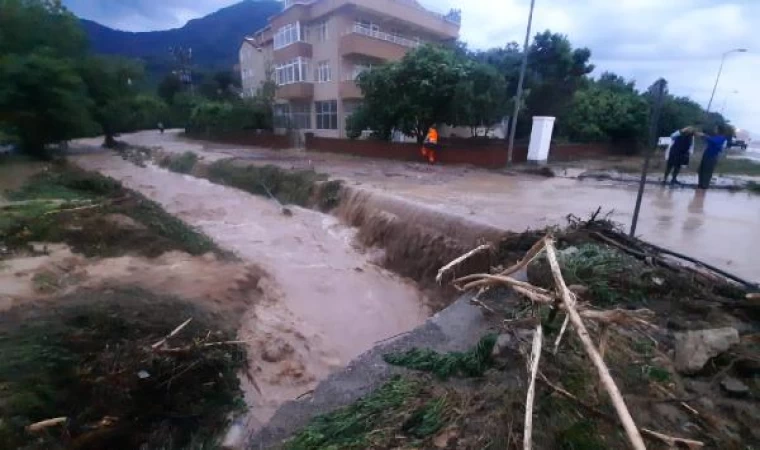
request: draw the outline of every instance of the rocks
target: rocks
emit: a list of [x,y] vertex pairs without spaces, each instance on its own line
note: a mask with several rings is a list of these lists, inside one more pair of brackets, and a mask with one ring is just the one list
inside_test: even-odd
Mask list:
[[699,372],[710,359],[726,351],[734,345],[739,344],[739,332],[734,328],[721,328],[717,329],[709,329],[675,334],[675,366],[678,371],[685,374],[693,374]]
[[720,383],[722,388],[729,396],[738,397],[743,397],[748,395],[750,390],[748,386],[741,381],[735,378],[731,377],[726,377]]

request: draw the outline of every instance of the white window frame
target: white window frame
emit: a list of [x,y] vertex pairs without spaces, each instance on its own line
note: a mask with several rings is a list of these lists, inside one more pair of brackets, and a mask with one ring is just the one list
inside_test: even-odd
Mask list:
[[280,86],[297,83],[309,82],[309,59],[304,57],[298,57],[283,64],[275,66],[275,81],[278,86]]
[[330,100],[326,101],[314,101],[315,107],[316,129],[325,130],[338,130],[338,123],[337,100]]
[[315,75],[315,81],[319,83],[326,83],[332,81],[331,74],[331,69],[330,62],[326,60],[327,61],[320,61],[317,66]]
[[287,24],[277,30],[274,36],[274,42],[273,46],[274,50],[284,48],[294,43],[302,41],[302,36],[301,25],[299,21],[293,23]]
[[353,67],[350,80],[353,81],[357,80],[360,74],[366,71],[372,70],[374,64],[370,63],[356,63]]
[[310,29],[310,39],[315,42],[326,42],[329,38],[329,31],[328,22],[327,19],[316,22]]

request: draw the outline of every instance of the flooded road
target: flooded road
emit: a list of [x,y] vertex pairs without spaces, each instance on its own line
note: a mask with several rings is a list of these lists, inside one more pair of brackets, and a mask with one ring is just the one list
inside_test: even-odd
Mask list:
[[429,314],[421,295],[412,284],[371,263],[369,255],[354,247],[354,231],[340,224],[337,218],[294,206],[292,217],[284,216],[278,205],[266,199],[190,176],[179,175],[153,166],[140,168],[115,156],[103,153],[76,157],[76,162],[81,166],[110,176],[159,203],[168,211],[203,231],[224,249],[231,250],[246,261],[257,265],[269,274],[270,281],[260,286],[267,297],[244,317],[241,339],[253,342],[250,351],[256,388],[248,391],[254,416],[261,422],[265,421],[283,401],[293,399],[313,388],[315,383],[370,348],[378,341],[412,329],[422,323]]
[[[292,151],[279,151],[184,140],[175,133],[142,132],[123,137],[128,141],[139,145],[157,146],[171,152],[194,151],[211,160],[234,156],[248,160],[255,164],[272,164],[287,168],[312,168],[361,187],[397,196],[473,220],[515,231],[554,225],[564,225],[568,214],[587,217],[600,206],[605,211],[613,211],[612,219],[629,228],[636,199],[636,187],[619,183],[567,178],[544,178],[515,175],[458,166],[428,166],[423,164],[360,158],[350,156]],[[694,190],[654,186],[647,186],[637,231],[640,236],[654,243],[703,260],[747,279],[760,283],[760,195],[713,190],[701,193]]]

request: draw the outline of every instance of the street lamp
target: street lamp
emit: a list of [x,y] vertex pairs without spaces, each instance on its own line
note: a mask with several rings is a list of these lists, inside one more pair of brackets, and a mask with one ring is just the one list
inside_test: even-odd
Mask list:
[[732,53],[742,53],[747,52],[747,48],[739,48],[730,50],[723,53],[719,69],[712,92],[706,111],[706,114],[710,112],[712,104],[720,78],[725,60],[728,55]]
[[528,57],[528,47],[532,23],[533,13],[534,12],[535,0],[531,0],[530,9],[523,49],[523,56],[521,68],[519,76],[513,116],[511,119],[511,126],[508,147],[508,156],[507,161],[509,165],[513,162],[513,153],[517,122],[520,106],[525,75]]

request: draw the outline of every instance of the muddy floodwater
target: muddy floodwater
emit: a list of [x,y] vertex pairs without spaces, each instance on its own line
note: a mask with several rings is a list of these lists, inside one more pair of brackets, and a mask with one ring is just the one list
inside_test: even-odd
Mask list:
[[255,306],[244,319],[240,339],[257,338],[261,347],[251,348],[255,387],[249,390],[253,413],[259,421],[265,421],[283,401],[293,399],[313,388],[316,382],[370,348],[378,341],[412,329],[422,323],[429,314],[423,297],[413,284],[396,276],[372,263],[372,254],[354,246],[354,230],[341,225],[335,217],[292,206],[293,216],[285,216],[278,205],[266,199],[187,175],[180,175],[152,166],[141,168],[114,156],[101,153],[77,157],[77,164],[112,177],[161,204],[168,211],[203,231],[222,247],[264,270],[270,277],[259,286],[265,293],[266,300]]
[[[171,152],[195,151],[210,160],[233,156],[259,164],[272,164],[287,168],[311,168],[358,186],[405,198],[446,212],[513,231],[556,225],[565,225],[568,213],[586,218],[599,207],[612,214],[611,218],[628,228],[632,218],[637,192],[636,186],[621,183],[574,179],[571,172],[554,178],[515,175],[459,166],[429,166],[425,164],[351,157],[342,155],[297,151],[273,151],[252,147],[234,146],[182,139],[176,131],[162,135],[150,131],[124,136],[125,140],[135,144],[158,147]],[[690,189],[649,185],[646,189],[636,235],[654,243],[697,258],[754,282],[760,282],[760,195],[716,190],[701,192]],[[660,177],[661,173],[652,173],[651,178]]]

